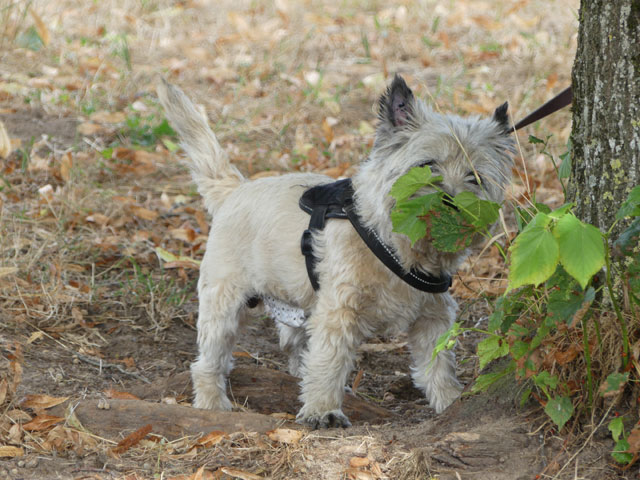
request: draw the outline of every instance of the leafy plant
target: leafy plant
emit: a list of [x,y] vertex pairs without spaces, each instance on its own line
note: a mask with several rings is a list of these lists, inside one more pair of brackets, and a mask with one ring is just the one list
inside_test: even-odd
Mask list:
[[[554,210],[534,201],[530,208],[516,208],[519,233],[505,255],[510,265],[507,292],[497,299],[486,330],[464,328],[457,322],[437,340],[434,357],[442,350],[452,348],[458,335],[465,331],[482,332],[487,337],[478,344],[477,351],[480,371],[496,359],[507,357],[510,361],[500,370],[478,376],[470,393],[483,392],[499,379],[511,374],[521,381],[527,380],[529,386],[522,395],[522,403],[533,397],[543,406],[545,413],[560,430],[579,412],[591,412],[596,404],[595,390],[598,384],[603,396],[620,393],[632,381],[630,365],[629,315],[636,315],[640,302],[640,253],[637,247],[640,242],[640,186],[636,186],[616,214],[614,223],[607,233],[577,218],[572,211],[574,204],[566,204]],[[499,205],[479,199],[467,191],[451,199],[437,186],[442,177],[433,177],[428,167],[412,169],[395,183],[390,194],[397,202],[391,216],[395,232],[407,235],[413,243],[426,237],[440,251],[457,251],[469,245],[471,236],[487,233],[487,229],[497,218]],[[609,302],[615,314],[622,344],[619,372],[594,372],[592,357],[593,349],[604,350],[599,317],[602,302]],[[612,458],[621,463],[630,463],[640,449],[640,430],[625,435],[621,420],[615,418],[609,426],[616,444]],[[614,277],[617,273],[624,280],[633,313],[623,313],[614,284]],[[613,243],[611,233],[620,220],[631,223]],[[566,375],[569,365],[579,365],[582,375]],[[567,153],[557,170],[559,177],[571,160]],[[617,255],[626,258],[624,262],[612,262],[611,244]],[[425,187],[434,192],[421,196],[416,194]],[[545,141],[532,137],[531,142],[547,145]]]

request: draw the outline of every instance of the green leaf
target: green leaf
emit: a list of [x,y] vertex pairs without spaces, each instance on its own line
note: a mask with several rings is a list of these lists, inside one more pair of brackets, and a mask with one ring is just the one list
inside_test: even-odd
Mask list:
[[495,372],[493,373],[484,374],[478,376],[472,388],[471,389],[471,393],[476,393],[485,391],[494,383],[506,374],[503,372]]
[[631,462],[633,458],[633,454],[627,452],[631,448],[629,443],[626,439],[622,438],[618,440],[611,455],[617,462],[623,464],[627,464]]
[[516,361],[522,357],[530,351],[530,344],[521,340],[516,340],[511,347],[512,356]]
[[543,144],[546,142],[532,135],[529,135],[529,139],[528,140],[530,144]]
[[635,186],[630,192],[625,202],[621,206],[617,213],[615,218],[619,220],[631,216],[640,216],[640,186]]
[[549,295],[547,305],[547,311],[549,315],[553,320],[554,326],[561,322],[570,324],[576,312],[582,307],[584,303],[593,301],[595,294],[595,290],[590,286],[584,293],[575,291],[571,288],[561,288],[557,290],[553,290]]
[[629,376],[629,372],[621,373],[616,372],[608,375],[603,386],[600,391],[603,396],[607,393],[620,391],[623,386],[628,382]]
[[559,249],[557,241],[547,227],[551,219],[545,213],[538,213],[517,238],[510,248],[511,256],[511,263],[508,289],[511,290],[527,284],[538,285],[548,279],[554,272],[558,263],[559,255]]
[[548,401],[545,407],[545,411],[547,414],[558,427],[559,431],[573,415],[574,409],[573,404],[569,398],[564,396],[559,397],[555,397]]
[[181,147],[177,144],[166,138],[162,138],[162,142],[165,146],[169,152],[174,153]]
[[608,428],[612,435],[613,438],[616,443],[624,432],[624,426],[622,417],[616,417],[612,419],[608,426]]
[[584,289],[593,275],[599,271],[605,264],[603,239],[600,231],[595,227],[580,221],[572,214],[568,214],[559,219],[553,231],[554,236],[558,241],[560,261],[566,271],[577,280]]
[[16,39],[16,44],[20,47],[29,49],[33,51],[37,51],[41,49],[44,44],[42,40],[35,27],[31,26],[26,30],[18,35]]
[[575,204],[573,203],[567,203],[556,209],[550,212],[548,212],[549,217],[553,218],[554,219],[558,219],[564,216]]
[[556,375],[552,375],[547,371],[543,371],[533,377],[534,382],[538,387],[543,388],[549,388],[553,390],[557,388],[558,382],[558,378]]
[[152,129],[153,134],[157,137],[164,136],[176,136],[176,133],[173,129],[169,124],[166,118],[158,125]]
[[432,356],[432,360],[434,360],[439,352],[446,349],[448,350],[452,348],[455,344],[456,339],[460,334],[462,330],[460,322],[454,322],[450,328],[443,334],[439,337],[434,348]]
[[569,151],[559,156],[563,160],[558,169],[558,177],[561,179],[569,178],[571,173],[572,162],[571,157],[571,152]]
[[622,232],[619,237],[614,243],[614,246],[618,248],[623,255],[627,256],[631,256],[634,254],[634,250],[640,242],[640,218],[635,218],[627,229]]
[[407,199],[421,188],[425,186],[441,180],[443,177],[432,177],[432,172],[428,165],[423,167],[415,167],[411,169],[397,180],[391,188],[390,195],[399,202]]
[[428,214],[432,208],[440,202],[439,193],[435,193],[408,200],[399,201],[391,214],[391,219],[394,232],[405,234],[410,238],[412,245],[418,240],[422,238],[426,235],[426,222],[422,217]]
[[520,401],[520,406],[521,408],[524,407],[529,398],[530,398],[532,391],[531,389],[527,389],[522,393]]
[[509,344],[501,337],[492,335],[480,342],[477,347],[477,354],[479,358],[479,369],[481,370],[491,361],[509,354]]
[[427,225],[427,229],[435,247],[442,252],[457,252],[469,246],[476,231],[472,226],[466,223],[459,213],[452,209],[442,206],[434,209],[426,219]]
[[500,205],[494,202],[481,199],[471,192],[464,191],[454,197],[454,203],[459,209],[465,219],[477,228],[482,228],[492,224],[498,220]]

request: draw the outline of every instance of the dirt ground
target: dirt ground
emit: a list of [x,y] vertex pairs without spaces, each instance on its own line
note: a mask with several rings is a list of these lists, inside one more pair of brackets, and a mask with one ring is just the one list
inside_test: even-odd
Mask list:
[[[488,114],[506,99],[516,120],[568,85],[576,36],[577,0],[560,3],[550,0],[341,2],[277,0],[270,2],[213,0],[76,2],[57,0],[1,3],[0,117],[11,143],[0,162],[0,423],[0,478],[15,479],[383,479],[584,479],[637,478],[637,472],[621,472],[611,465],[612,440],[602,425],[588,438],[555,432],[536,401],[519,406],[520,386],[506,382],[481,395],[466,396],[437,417],[408,379],[409,358],[404,336],[374,337],[361,347],[350,383],[359,398],[394,414],[383,422],[356,422],[349,430],[305,431],[293,440],[275,439],[267,433],[240,429],[205,437],[160,438],[152,435],[116,454],[117,442],[144,425],[138,421],[111,438],[83,427],[66,414],[57,420],[48,406],[60,398],[105,401],[98,415],[109,419],[108,401],[134,395],[155,403],[190,405],[190,395],[172,391],[150,398],[144,392],[184,375],[195,356],[196,280],[208,230],[207,219],[154,95],[155,75],[165,75],[203,105],[230,158],[249,177],[299,171],[320,171],[335,177],[351,174],[372,145],[376,100],[395,71],[403,74],[416,93],[441,110],[463,114]],[[463,326],[483,328],[491,311],[490,300],[504,291],[506,272],[496,246],[469,260],[453,284]],[[509,198],[514,201],[533,188],[539,199],[559,203],[563,197],[550,160],[523,135]],[[259,369],[287,370],[272,320],[265,318],[250,323],[236,348],[236,364]],[[549,139],[548,149],[555,157],[565,151],[571,117],[566,110],[529,128],[526,133]],[[471,332],[460,338],[456,348],[459,378],[468,388],[479,373],[474,349],[481,336]],[[275,418],[289,419],[296,413],[292,397]],[[239,412],[250,412],[243,399],[235,398]]]

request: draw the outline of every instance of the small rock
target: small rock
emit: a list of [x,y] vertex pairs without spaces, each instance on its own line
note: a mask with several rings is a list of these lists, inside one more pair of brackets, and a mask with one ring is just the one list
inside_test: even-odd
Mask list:
[[101,399],[98,401],[97,408],[100,409],[108,410],[110,409],[110,405],[105,399]]
[[19,472],[17,468],[13,468],[11,471],[11,473],[12,475],[17,476]]
[[33,457],[26,462],[26,467],[29,468],[35,468],[38,464],[38,459],[37,457]]
[[17,467],[23,468],[25,466],[25,462],[23,460],[19,460],[21,461],[18,461],[17,465],[19,466]]
[[149,470],[153,467],[152,466],[150,463],[146,462],[143,465],[143,469],[148,470]]

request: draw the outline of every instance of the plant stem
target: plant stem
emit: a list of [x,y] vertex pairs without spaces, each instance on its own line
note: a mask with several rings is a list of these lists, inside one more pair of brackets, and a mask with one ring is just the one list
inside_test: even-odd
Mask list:
[[587,388],[588,398],[587,407],[590,412],[593,405],[593,380],[591,364],[591,355],[589,342],[588,329],[587,331],[588,324],[588,320],[592,311],[591,309],[581,320],[583,332],[583,341],[584,353],[587,370]]
[[627,326],[617,301],[613,288],[611,270],[610,250],[608,240],[608,236],[604,236],[606,273],[605,277],[610,299],[620,325],[623,343],[623,367],[626,368],[629,358],[629,342]]

